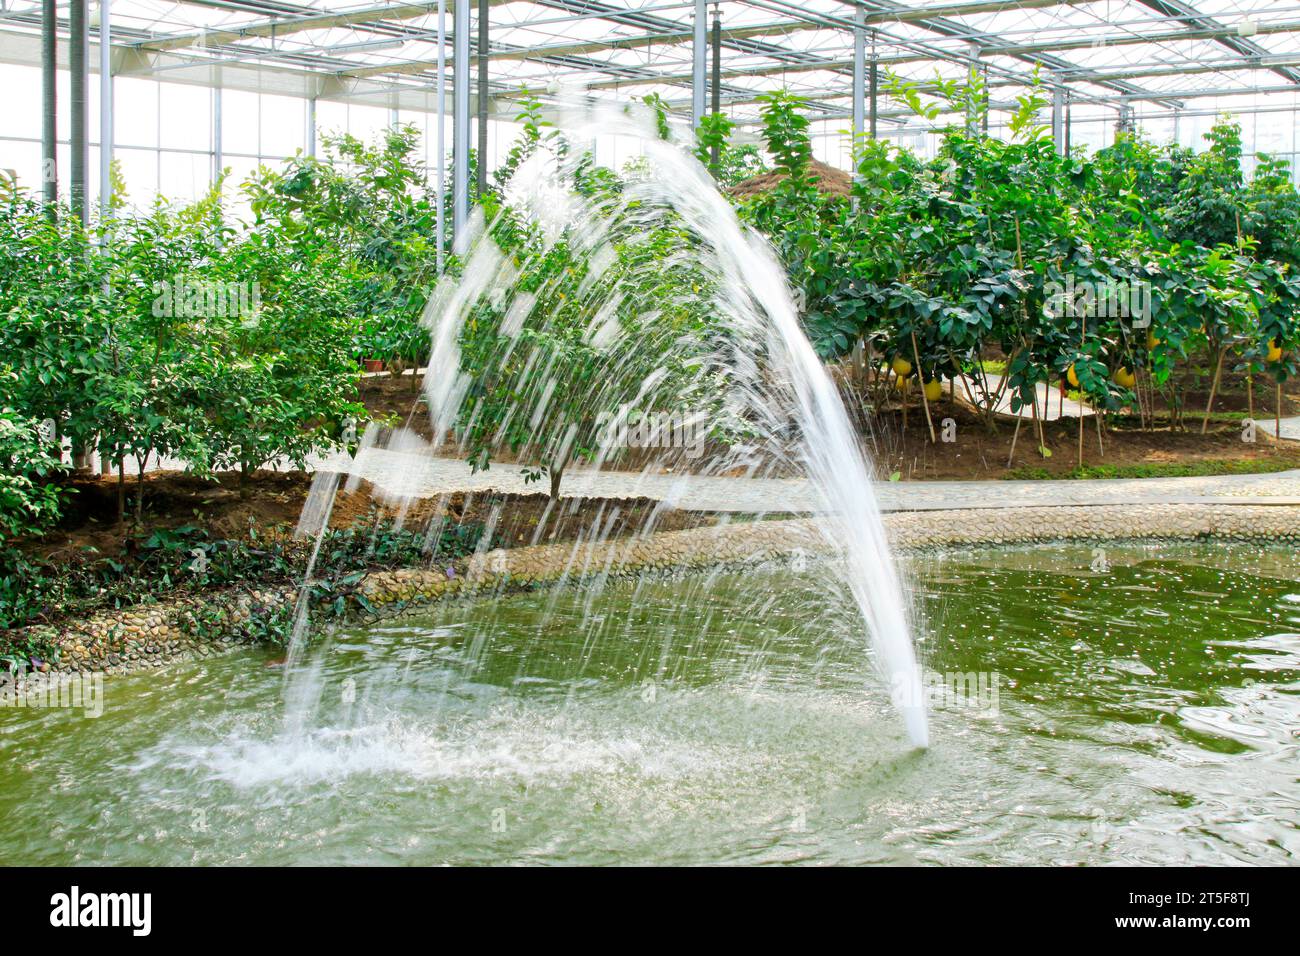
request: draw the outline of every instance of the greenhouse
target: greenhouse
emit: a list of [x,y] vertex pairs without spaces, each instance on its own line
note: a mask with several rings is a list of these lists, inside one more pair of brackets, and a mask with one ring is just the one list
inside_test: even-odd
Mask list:
[[[315,0],[3,0],[0,11],[0,505],[0,864],[51,867],[682,865],[1279,867],[1300,857],[1300,595],[1300,7],[1283,0]],[[1148,894],[1127,892],[1086,915],[1249,927],[1242,890],[1197,895],[1169,876]],[[98,927],[64,878],[41,924]]]

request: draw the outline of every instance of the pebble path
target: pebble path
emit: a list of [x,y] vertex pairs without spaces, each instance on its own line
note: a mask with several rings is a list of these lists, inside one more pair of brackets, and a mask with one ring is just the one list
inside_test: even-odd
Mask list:
[[[876,483],[876,494],[882,512],[1097,505],[1185,504],[1300,504],[1300,469],[1270,474],[1146,479],[925,481]],[[611,471],[573,471],[564,477],[563,492],[566,496],[647,497],[662,500],[678,508],[729,513],[813,513],[823,510],[812,487],[805,479],[738,478]],[[545,492],[545,483],[526,483],[518,466],[502,464],[474,474],[463,461],[370,449],[352,460],[340,455],[316,462],[317,468],[347,470],[394,494],[430,497],[457,491]]]

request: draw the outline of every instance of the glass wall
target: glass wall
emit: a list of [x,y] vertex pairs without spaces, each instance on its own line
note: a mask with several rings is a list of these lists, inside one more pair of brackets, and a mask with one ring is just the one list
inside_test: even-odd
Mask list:
[[[220,166],[229,169],[223,192],[239,211],[239,187],[261,164],[274,165],[307,148],[307,99],[229,89],[218,92],[208,88],[132,77],[116,77],[114,88],[115,155],[126,185],[129,205],[150,205],[158,195],[174,201],[193,201],[209,190],[219,169],[213,149],[220,126]],[[13,92],[0,119],[0,170],[10,171],[24,188],[40,190],[41,148],[41,78],[36,67],[0,64],[0,88]],[[344,132],[370,142],[395,123],[415,125],[422,137],[421,160],[432,178],[436,163],[437,113],[319,100],[316,105],[317,140]],[[61,193],[66,199],[69,173],[69,74],[59,71],[59,176]],[[94,197],[99,193],[99,101],[98,76],[89,77],[90,190]],[[517,123],[489,122],[489,152],[499,164],[518,131]],[[605,144],[613,157],[621,161],[629,153],[626,144]],[[444,122],[445,147],[450,152],[452,141],[450,116]]]
[[[262,164],[276,164],[308,147],[307,99],[238,90],[216,90],[129,76],[115,79],[115,152],[132,206],[149,205],[158,195],[177,201],[194,200],[210,188],[221,166],[230,170],[224,190],[235,211],[240,212],[239,187]],[[1136,106],[1137,124],[1154,139],[1204,149],[1204,136],[1219,115],[1232,112],[1242,125],[1246,172],[1254,168],[1254,153],[1262,151],[1290,160],[1294,171],[1300,164],[1300,140],[1297,136],[1300,95],[1193,99],[1178,112],[1154,103]],[[0,88],[9,92],[0,122],[0,166],[33,192],[40,189],[41,145],[41,75],[36,67],[0,64]],[[371,142],[394,122],[413,125],[422,133],[422,159],[432,177],[436,164],[436,113],[320,100],[316,106],[317,138],[345,132]],[[1071,111],[1071,143],[1094,151],[1113,142],[1116,120],[1114,109],[1078,103]],[[851,166],[849,120],[824,120],[811,125],[815,156],[845,170]],[[935,154],[939,138],[915,122],[900,126],[893,121],[879,124],[880,135],[927,158]],[[98,76],[89,77],[88,102],[90,151],[89,184],[92,196],[99,195],[99,109]],[[69,171],[68,73],[59,71],[59,178],[65,196]],[[618,168],[643,150],[636,138],[610,136],[594,143],[599,161]],[[513,122],[489,122],[489,151],[494,166],[502,161],[519,128]],[[994,114],[990,134],[1006,136],[1003,114]],[[450,150],[452,138],[449,117],[444,126],[446,148]],[[214,155],[218,128],[220,132],[220,160]],[[758,131],[748,128],[747,140]]]

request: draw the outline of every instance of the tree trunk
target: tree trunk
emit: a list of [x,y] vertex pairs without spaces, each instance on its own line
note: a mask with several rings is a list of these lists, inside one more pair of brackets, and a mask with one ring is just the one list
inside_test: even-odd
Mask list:
[[1201,434],[1206,434],[1214,400],[1220,383],[1223,360],[1226,349],[1220,348],[1217,353],[1215,371],[1202,424]]
[[125,473],[124,456],[117,458],[118,481],[117,496],[117,522],[119,526],[125,522]]
[[137,481],[137,493],[135,505],[135,520],[137,525],[142,524],[143,505],[145,474],[145,466],[144,462],[147,461],[147,452],[145,458],[140,462],[139,467]]
[[563,465],[557,466],[553,465],[548,467],[550,483],[550,497],[552,501],[558,501],[560,498],[560,489],[564,467]]
[[88,475],[92,473],[91,464],[92,445],[82,442],[73,443],[71,451],[71,459],[74,472],[79,475]]

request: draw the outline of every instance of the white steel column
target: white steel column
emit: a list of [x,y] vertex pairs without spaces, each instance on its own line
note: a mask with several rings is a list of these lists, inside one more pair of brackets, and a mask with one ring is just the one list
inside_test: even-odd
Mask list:
[[876,48],[876,34],[872,30],[871,54],[869,70],[869,135],[872,140],[876,140],[878,135],[878,108],[879,66]]
[[1053,89],[1052,110],[1052,129],[1053,139],[1058,155],[1065,155],[1066,151],[1065,116],[1065,92],[1064,87],[1058,86]]
[[112,187],[112,164],[114,156],[113,86],[112,71],[111,22],[111,0],[101,0],[99,14],[100,88],[100,186],[99,201],[101,222],[106,224],[111,217]]
[[70,96],[70,198],[73,211],[84,225],[89,222],[88,167],[89,151],[87,90],[89,65],[88,58],[88,0],[70,0],[68,53]]
[[437,39],[437,117],[436,140],[436,178],[437,200],[436,213],[437,269],[440,276],[444,268],[445,232],[446,158],[445,134],[446,100],[446,19],[445,0],[438,1]]
[[707,0],[696,0],[694,13],[692,55],[692,130],[698,129],[706,108],[706,68],[707,46]]
[[317,98],[313,96],[307,99],[305,113],[305,132],[306,154],[311,157],[317,157],[317,124],[316,120],[317,104]]
[[222,76],[219,66],[215,71],[216,83],[212,89],[212,183],[216,183],[222,174],[224,163],[222,140],[223,105],[221,84]]
[[469,216],[469,151],[470,129],[470,0],[454,0],[453,41],[453,236],[456,252],[464,252],[467,243],[466,228]]
[[855,9],[854,20],[853,76],[852,83],[852,120],[853,150],[856,151],[863,134],[865,125],[865,97],[866,93],[864,12],[860,6]]

